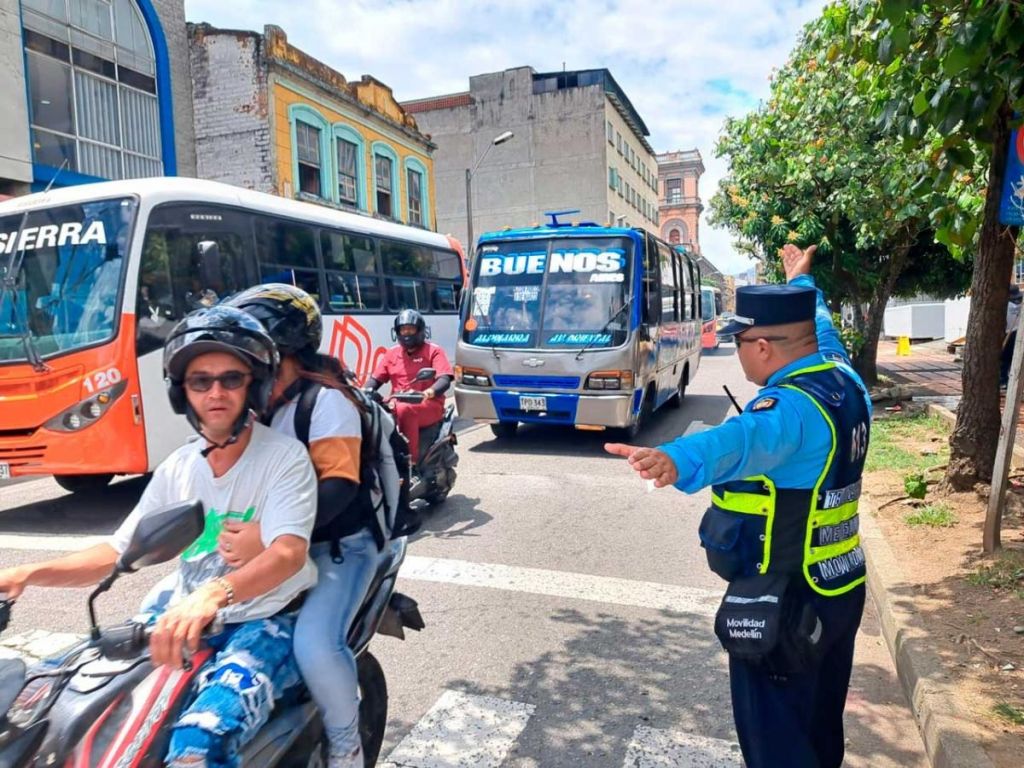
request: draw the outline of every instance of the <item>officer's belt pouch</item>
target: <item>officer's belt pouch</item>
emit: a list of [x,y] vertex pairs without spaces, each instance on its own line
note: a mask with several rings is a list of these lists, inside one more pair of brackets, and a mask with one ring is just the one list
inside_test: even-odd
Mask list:
[[761,664],[773,654],[779,647],[783,621],[783,604],[790,578],[788,574],[766,574],[732,580],[715,617],[715,632],[725,650],[735,659],[754,664]]
[[713,506],[706,510],[699,527],[699,536],[701,545],[705,550],[709,568],[723,579],[731,582],[743,573],[758,558],[747,553],[741,539],[744,533],[745,515],[723,511]]
[[802,587],[799,575],[769,573],[735,580],[730,583],[715,619],[715,631],[724,649],[732,656],[747,663],[764,666],[772,673],[778,675],[799,674],[814,666],[821,653],[822,626],[812,601]]

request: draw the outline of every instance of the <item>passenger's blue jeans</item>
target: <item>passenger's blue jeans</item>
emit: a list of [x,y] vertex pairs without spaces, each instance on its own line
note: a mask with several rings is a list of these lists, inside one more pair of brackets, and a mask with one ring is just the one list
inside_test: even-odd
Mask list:
[[358,714],[359,708],[357,668],[354,656],[346,643],[350,626],[372,580],[380,555],[372,533],[367,529],[340,540],[342,563],[332,561],[329,543],[314,544],[310,549],[310,556],[317,565],[319,576],[317,585],[308,593],[295,627],[294,650],[299,669],[312,696],[323,716],[332,756],[347,756],[359,746]]

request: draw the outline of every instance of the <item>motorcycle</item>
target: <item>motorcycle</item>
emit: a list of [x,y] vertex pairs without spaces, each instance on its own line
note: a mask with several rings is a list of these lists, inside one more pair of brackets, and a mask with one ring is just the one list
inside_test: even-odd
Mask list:
[[[453,488],[457,476],[455,468],[460,460],[455,449],[457,437],[454,431],[455,408],[453,403],[448,403],[445,408],[442,419],[438,422],[420,429],[420,457],[413,457],[413,474],[409,491],[409,501],[422,499],[431,505],[438,505],[444,502]],[[425,400],[424,392],[415,390],[404,390],[391,393],[388,399],[400,402],[420,403]],[[414,378],[415,383],[436,380],[436,369],[425,368],[420,370]],[[369,395],[388,408],[388,402],[375,390],[369,390]]]
[[[20,659],[0,660],[0,767],[13,768],[32,766],[155,768],[162,766],[174,722],[188,701],[193,681],[214,651],[204,645],[178,670],[163,666],[155,669],[149,659],[148,643],[151,626],[135,621],[103,628],[96,622],[95,602],[119,577],[140,567],[169,561],[180,554],[204,529],[204,512],[200,501],[171,505],[144,518],[109,576],[88,596],[89,637],[58,656],[28,670]],[[404,639],[404,629],[420,630],[425,626],[414,600],[394,591],[399,568],[405,557],[405,539],[391,541],[350,630],[349,642],[356,655],[360,693],[360,734],[367,768],[377,764],[387,720],[388,698],[385,675],[377,659],[366,649],[375,632]],[[304,688],[277,705],[269,720],[240,753],[241,764],[253,768],[310,768],[327,764],[327,741],[319,712]],[[0,633],[7,627],[12,603],[0,596]],[[216,620],[205,636],[217,634],[222,628]]]

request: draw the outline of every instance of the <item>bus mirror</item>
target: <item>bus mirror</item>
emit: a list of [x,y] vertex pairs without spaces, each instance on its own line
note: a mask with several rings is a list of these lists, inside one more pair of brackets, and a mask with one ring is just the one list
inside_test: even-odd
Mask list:
[[219,244],[215,241],[204,241],[197,242],[196,249],[200,277],[203,288],[210,288],[217,292],[222,285],[223,277]]

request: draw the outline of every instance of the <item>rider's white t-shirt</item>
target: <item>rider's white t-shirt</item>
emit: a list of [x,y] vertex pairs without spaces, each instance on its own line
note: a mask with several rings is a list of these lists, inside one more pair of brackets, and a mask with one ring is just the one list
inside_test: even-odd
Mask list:
[[[222,476],[214,477],[208,461],[201,455],[206,441],[197,440],[179,448],[159,465],[136,507],[112,536],[110,543],[119,554],[125,550],[138,523],[145,515],[167,505],[198,498],[203,502],[206,518],[205,532],[181,556],[171,605],[207,582],[232,571],[217,551],[217,539],[226,520],[259,522],[263,544],[268,547],[278,536],[291,534],[309,541],[316,515],[317,482],[309,456],[301,442],[256,423],[249,443],[238,461]],[[270,616],[278,612],[302,592],[316,584],[316,569],[308,557],[303,568],[276,588],[251,600],[227,607],[219,614],[226,623],[236,623]]]

